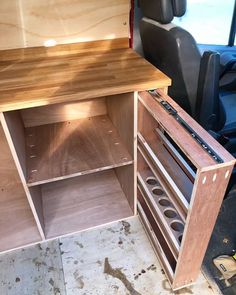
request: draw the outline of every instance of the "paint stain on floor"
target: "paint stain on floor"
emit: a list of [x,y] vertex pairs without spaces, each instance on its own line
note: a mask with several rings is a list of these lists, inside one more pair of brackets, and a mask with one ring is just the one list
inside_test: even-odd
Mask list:
[[134,289],[133,286],[122,271],[121,270],[120,268],[112,268],[107,257],[105,258],[104,267],[104,273],[109,275],[115,278],[116,278],[122,282],[126,288],[130,293],[132,295],[142,295]]

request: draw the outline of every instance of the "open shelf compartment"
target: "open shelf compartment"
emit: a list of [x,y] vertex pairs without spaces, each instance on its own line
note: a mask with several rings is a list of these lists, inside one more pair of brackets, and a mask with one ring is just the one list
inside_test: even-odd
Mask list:
[[[19,111],[12,111],[4,113],[4,119],[11,135],[28,187],[95,172],[132,164],[134,159],[134,93],[127,93],[129,94],[119,95],[69,103],[27,109]],[[122,114],[130,112],[130,118],[122,118]]]
[[28,186],[36,185],[51,181],[95,172],[125,165],[132,164],[132,159],[121,139],[116,129],[107,115],[92,117],[82,119],[39,126],[26,128],[27,164],[27,170]]
[[137,96],[133,93],[122,94],[76,102],[59,104],[27,109],[19,111],[11,111],[1,114],[1,121],[8,136],[8,142],[17,164],[17,168],[25,187],[25,191],[29,199],[42,239],[52,238],[86,229],[125,218],[134,215],[136,211],[136,183],[135,179],[136,159],[136,126]]
[[41,185],[41,189],[43,209],[43,214],[45,234],[46,238],[50,238],[86,229],[128,217],[133,215],[127,199],[116,176],[115,170],[108,170],[93,174],[93,176],[87,175]]

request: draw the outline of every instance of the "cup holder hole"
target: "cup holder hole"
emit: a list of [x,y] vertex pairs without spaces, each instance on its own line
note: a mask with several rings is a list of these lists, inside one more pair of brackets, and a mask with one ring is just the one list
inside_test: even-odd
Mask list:
[[177,221],[175,221],[171,223],[171,227],[174,231],[178,232],[182,232],[184,228],[184,226],[181,222]]
[[152,190],[153,194],[158,195],[159,196],[164,194],[164,192],[162,188],[158,187],[157,187]]
[[148,177],[146,180],[146,182],[150,185],[157,185],[158,183],[158,181],[153,177]]
[[177,215],[176,211],[172,209],[168,209],[164,211],[164,215],[168,218],[175,218]]
[[160,199],[159,202],[160,205],[164,207],[167,207],[171,205],[170,201],[166,199]]

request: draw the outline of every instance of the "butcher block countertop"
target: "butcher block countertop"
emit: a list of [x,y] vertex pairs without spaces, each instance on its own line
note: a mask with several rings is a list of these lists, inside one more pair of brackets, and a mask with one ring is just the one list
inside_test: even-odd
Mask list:
[[128,47],[128,39],[114,39],[116,40],[96,41],[83,43],[60,45],[53,47],[40,47],[0,51],[0,112],[39,106],[69,101],[81,100],[109,95],[166,87],[170,85],[171,81],[168,77],[153,66]]

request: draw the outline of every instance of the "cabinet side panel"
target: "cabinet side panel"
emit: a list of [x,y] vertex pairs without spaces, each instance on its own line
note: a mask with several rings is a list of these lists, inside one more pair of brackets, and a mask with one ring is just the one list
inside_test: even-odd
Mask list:
[[107,108],[108,114],[112,122],[116,128],[120,136],[127,148],[132,157],[134,156],[134,151],[135,133],[134,135],[136,129],[135,124],[136,126],[135,118],[137,117],[136,112],[137,114],[137,105],[136,107],[137,102],[136,93],[128,93],[124,94],[114,95],[107,98]]
[[0,164],[0,223],[0,252],[35,242],[40,241],[40,236],[29,205],[13,159],[2,128],[0,123]]
[[42,213],[41,206],[36,206],[43,201],[40,200],[41,196],[38,191],[35,196],[36,190],[32,195],[26,183],[26,165],[25,140],[24,127],[19,112],[13,111],[14,112],[0,113],[0,118],[1,122],[9,147],[11,154],[16,166],[16,171],[18,171],[19,177],[23,186],[24,191],[29,203],[31,209],[39,230],[40,234],[43,240],[45,238],[43,230],[43,224],[41,224],[40,220],[43,221],[43,217]]
[[173,283],[173,289],[177,289],[184,286],[191,284],[197,279],[210,237],[214,227],[216,220],[227,186],[233,166],[229,166],[198,173],[196,179],[192,197],[184,231],[180,252]]
[[17,111],[11,111],[13,112],[8,112],[4,113],[4,116],[7,127],[11,135],[11,136],[17,156],[19,160],[25,178],[27,177],[26,166],[26,154],[25,137],[24,128],[22,120],[19,112]]
[[120,184],[123,191],[129,203],[130,207],[134,213],[135,215],[136,213],[136,198],[134,198],[134,195],[136,191],[136,189],[133,184],[134,182],[134,164],[122,167],[119,167],[115,169],[115,172]]
[[131,93],[116,95],[107,98],[107,108],[108,114],[112,122],[116,128],[122,140],[132,157],[134,162],[132,165],[121,167],[115,169],[116,174],[122,188],[127,198],[131,208],[136,215],[137,211],[137,99],[137,92]]

